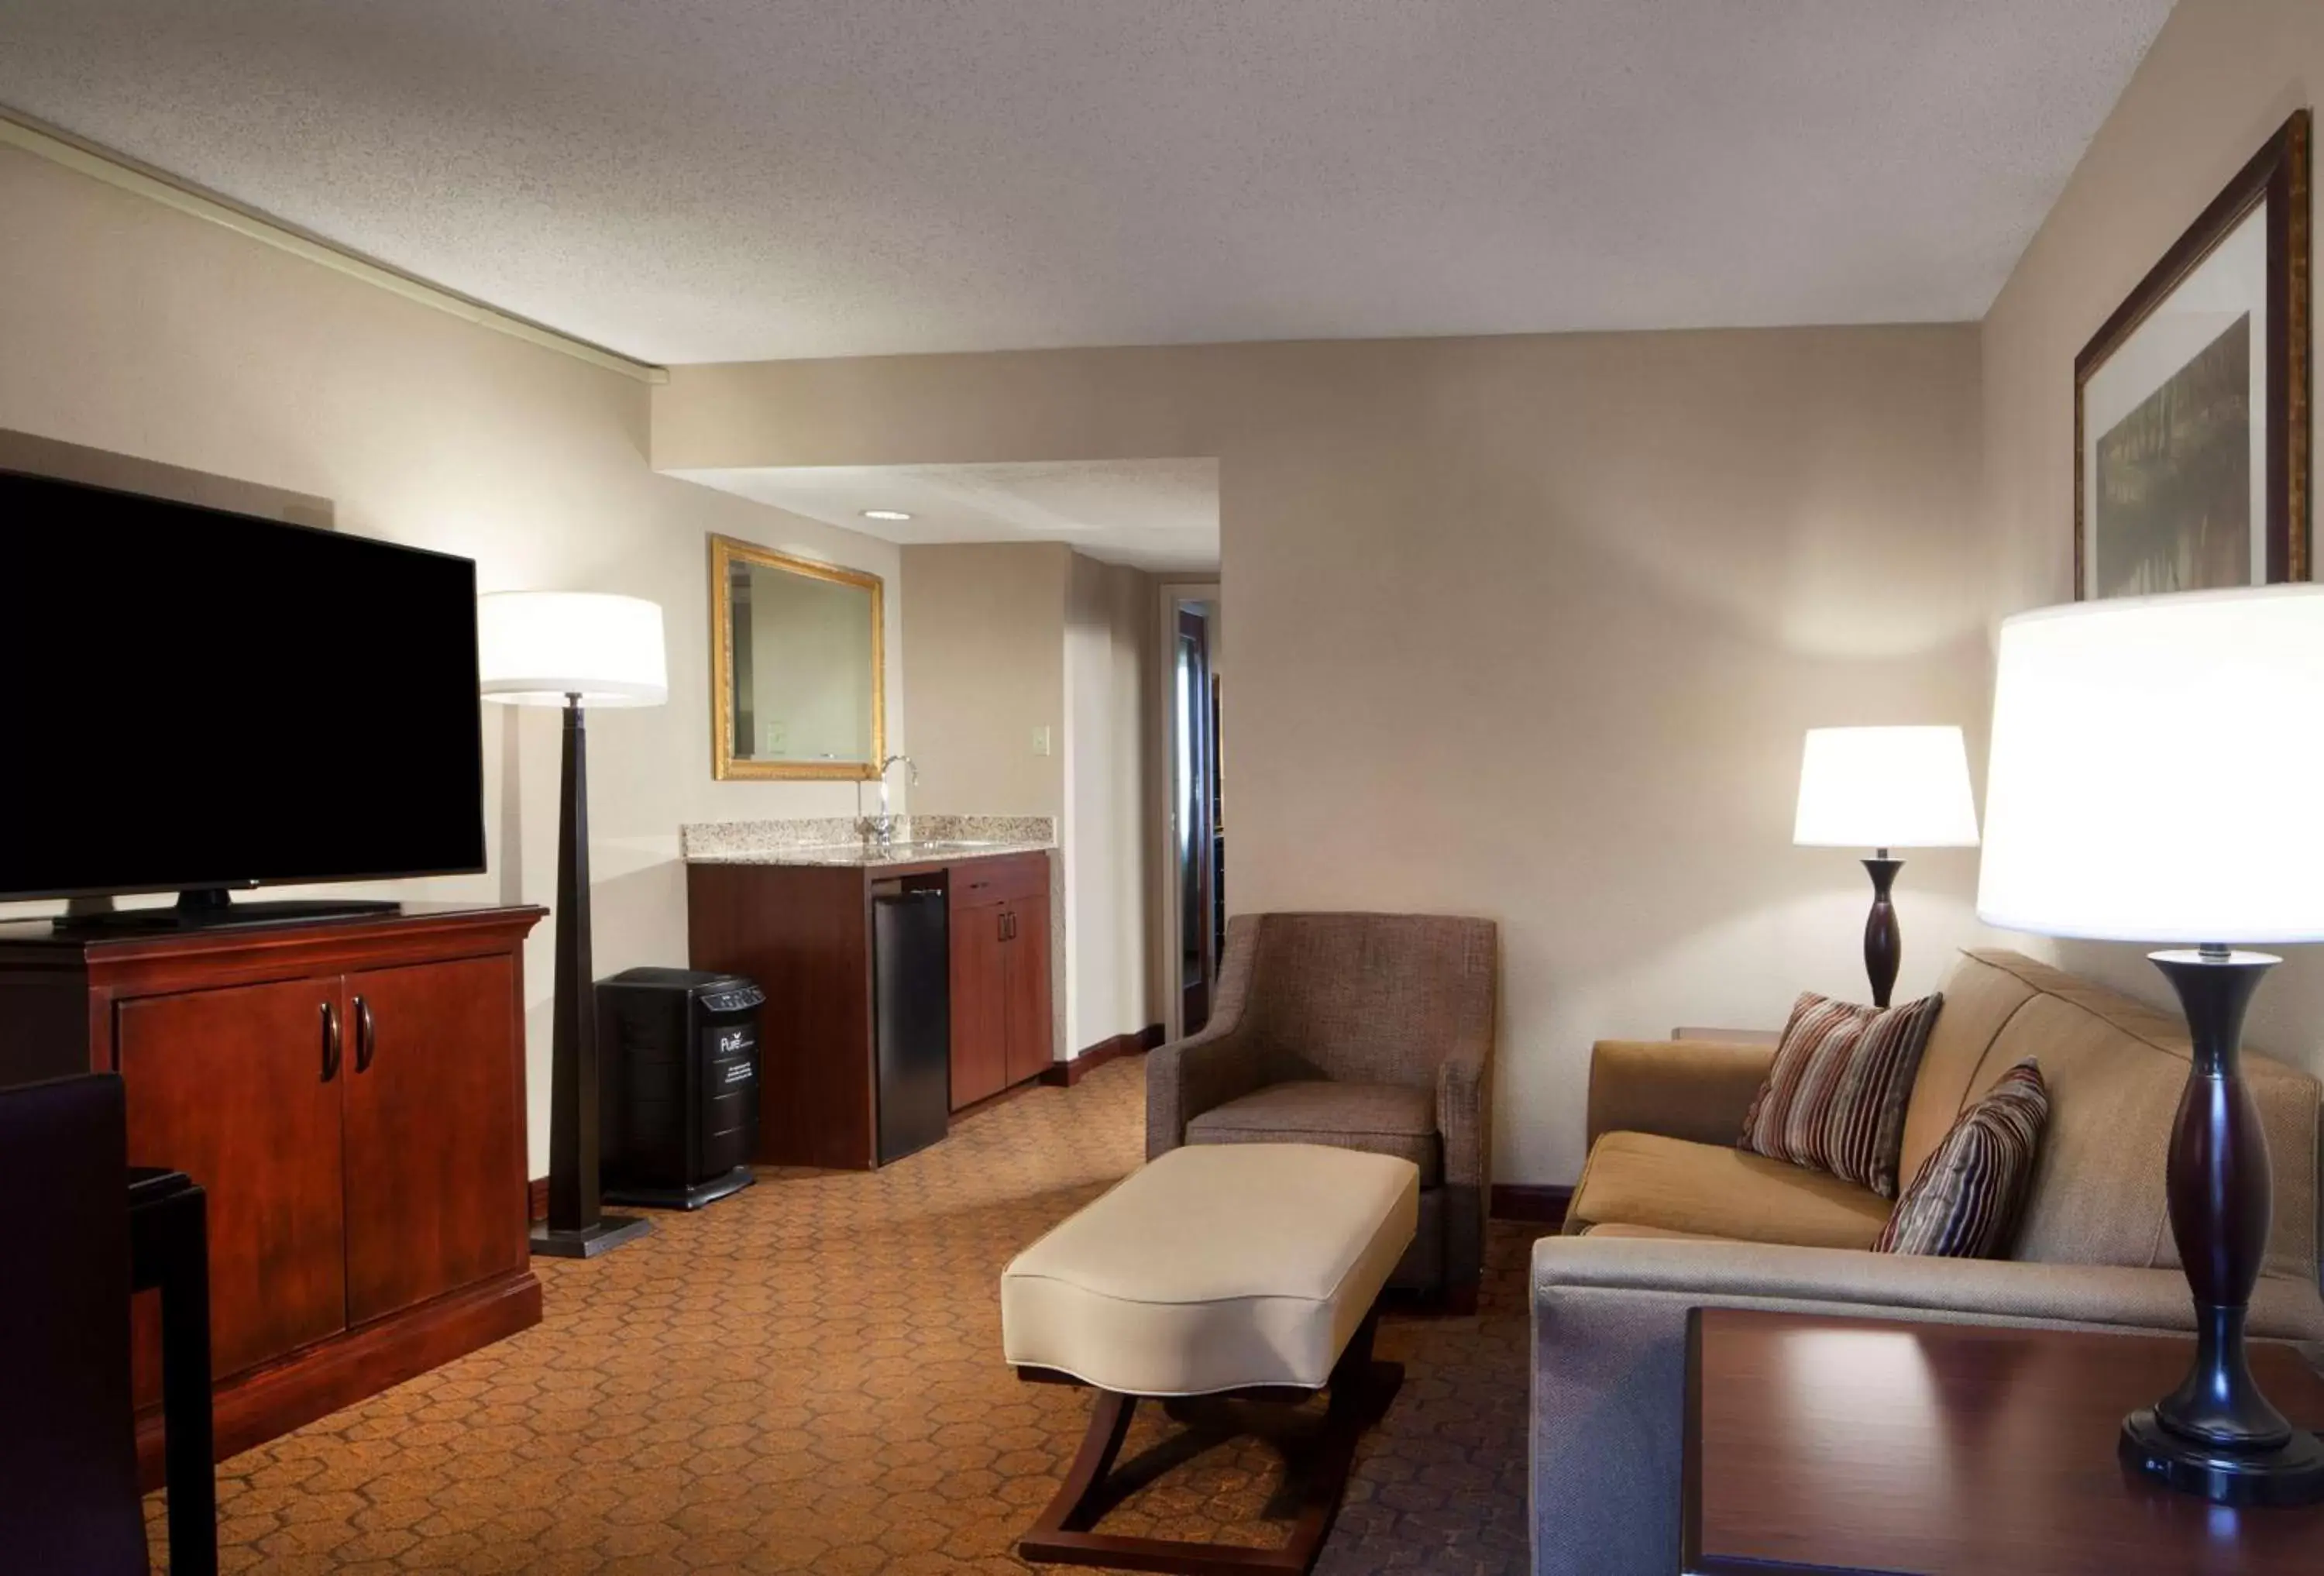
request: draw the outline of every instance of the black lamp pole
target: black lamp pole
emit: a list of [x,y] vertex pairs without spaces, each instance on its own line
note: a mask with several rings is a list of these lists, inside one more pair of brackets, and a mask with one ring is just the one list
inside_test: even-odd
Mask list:
[[1861,862],[1871,877],[1875,895],[1864,935],[1864,957],[1875,1008],[1888,1008],[1901,958],[1901,935],[1891,897],[1891,883],[1904,862],[1889,857],[1888,848],[1877,849],[1877,856]]
[[532,1251],[540,1256],[590,1258],[650,1232],[653,1227],[645,1218],[602,1214],[599,1188],[599,1082],[591,938],[585,721],[580,695],[568,693],[564,713],[554,987],[551,1110],[551,1162],[548,1221],[532,1229]]
[[2149,954],[2180,996],[2190,1031],[2193,1057],[2169,1147],[2167,1183],[2172,1229],[2195,1302],[2197,1351],[2188,1378],[2171,1395],[2126,1418],[2118,1447],[2124,1463],[2177,1489],[2227,1505],[2299,1505],[2324,1499],[2324,1445],[2314,1433],[2294,1429],[2259,1391],[2246,1361],[2245,1328],[2248,1302],[2262,1266],[2272,1223],[2272,1176],[2267,1139],[2256,1103],[2240,1075],[2238,1041],[2247,1005],[2274,956],[2209,945]]

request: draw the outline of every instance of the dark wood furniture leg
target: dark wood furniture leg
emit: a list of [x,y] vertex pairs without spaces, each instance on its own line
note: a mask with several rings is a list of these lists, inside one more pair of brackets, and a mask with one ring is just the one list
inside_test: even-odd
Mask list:
[[[1351,1337],[1327,1381],[1329,1398],[1322,1436],[1304,1485],[1300,1507],[1286,1542],[1277,1549],[1109,1535],[1092,1530],[1106,1507],[1105,1485],[1141,1397],[1099,1390],[1084,1442],[1057,1493],[1017,1548],[1027,1562],[1079,1564],[1131,1571],[1213,1576],[1261,1572],[1303,1576],[1314,1565],[1343,1498],[1358,1436],[1383,1415],[1402,1383],[1402,1365],[1373,1359],[1376,1309]],[[1297,1403],[1314,1393],[1288,1387],[1230,1393],[1233,1397]],[[1046,1381],[1063,1378],[1028,1370],[1023,1377]]]
[[172,1576],[215,1576],[217,1570],[206,1208],[205,1194],[184,1173],[133,1167],[129,1185],[133,1289],[158,1289],[161,1300],[168,1540]]

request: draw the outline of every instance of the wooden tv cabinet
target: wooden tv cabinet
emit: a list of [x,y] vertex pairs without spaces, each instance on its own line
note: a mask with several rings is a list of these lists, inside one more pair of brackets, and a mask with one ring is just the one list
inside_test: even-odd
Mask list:
[[[130,1164],[182,1170],[208,1192],[216,1451],[221,1460],[540,1321],[542,1293],[529,1267],[522,940],[543,909],[409,905],[400,913],[147,934],[60,931],[45,920],[0,924],[0,1084],[97,1070],[124,1078]],[[135,1310],[134,1364],[141,1469],[149,1488],[161,1480],[159,1319],[149,1294]]]

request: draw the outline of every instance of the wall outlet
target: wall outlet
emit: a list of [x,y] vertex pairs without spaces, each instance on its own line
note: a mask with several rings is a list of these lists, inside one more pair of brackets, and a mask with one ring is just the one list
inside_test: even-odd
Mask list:
[[1051,730],[1048,725],[1042,725],[1032,730],[1032,751],[1036,756],[1047,757],[1052,754]]

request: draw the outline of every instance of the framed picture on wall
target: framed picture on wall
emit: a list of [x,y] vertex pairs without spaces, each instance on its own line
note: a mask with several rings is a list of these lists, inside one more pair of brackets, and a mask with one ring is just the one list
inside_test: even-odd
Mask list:
[[2297,111],[2205,210],[2076,357],[2075,574],[2078,600],[2310,579],[2310,111]]

